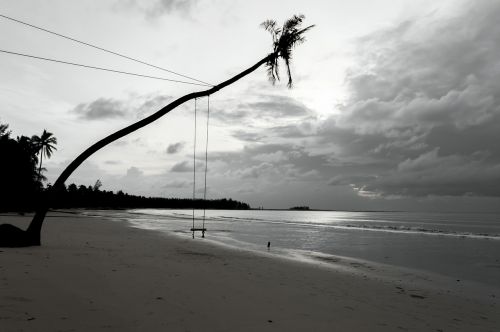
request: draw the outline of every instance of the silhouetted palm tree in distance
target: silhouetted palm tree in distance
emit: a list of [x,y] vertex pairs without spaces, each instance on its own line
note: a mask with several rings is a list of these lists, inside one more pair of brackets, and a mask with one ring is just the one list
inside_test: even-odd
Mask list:
[[[292,87],[292,80],[290,68],[290,62],[292,55],[292,49],[298,44],[304,41],[304,33],[314,26],[309,26],[305,28],[300,28],[304,19],[303,15],[295,15],[291,19],[287,20],[281,28],[278,28],[276,22],[271,20],[266,21],[261,25],[272,34],[273,41],[273,51],[255,64],[242,72],[227,80],[206,90],[187,94],[175,100],[155,113],[108,136],[95,143],[82,153],[68,165],[55,182],[41,206],[37,211],[26,232],[22,233],[25,237],[19,241],[20,245],[40,245],[40,238],[41,228],[46,214],[50,205],[51,197],[51,192],[60,190],[69,176],[75,171],[78,166],[94,153],[110,143],[139,129],[155,121],[172,110],[186,102],[193,99],[208,96],[235,82],[256,70],[262,65],[266,64],[268,71],[269,77],[274,84],[280,78],[278,64],[279,59],[283,60],[287,68],[288,79],[288,86]],[[3,228],[19,237],[19,231],[10,231],[11,227],[5,227]],[[0,224],[0,247],[2,244],[2,228]]]
[[58,149],[54,146],[57,144],[57,138],[53,136],[53,134],[44,129],[42,134],[40,137],[36,135],[32,136],[31,140],[34,144],[38,150],[40,156],[38,172],[38,176],[41,181],[42,177],[41,172],[42,170],[42,162],[44,154],[49,159],[52,155],[53,151]]

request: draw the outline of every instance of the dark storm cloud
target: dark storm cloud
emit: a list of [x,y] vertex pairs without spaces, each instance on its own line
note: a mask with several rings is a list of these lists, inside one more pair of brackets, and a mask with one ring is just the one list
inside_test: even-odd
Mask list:
[[88,120],[96,120],[110,118],[119,118],[127,116],[127,111],[122,102],[115,100],[107,98],[100,98],[90,103],[82,103],[76,106],[73,112],[75,112],[82,118]]
[[336,147],[335,153],[347,160],[354,160],[354,156],[364,156],[364,162],[384,163],[386,168],[358,174],[343,174],[332,178],[330,184],[350,184],[363,195],[394,196],[459,196],[463,195],[500,196],[500,150],[496,142],[500,141],[500,55],[500,2],[476,1],[463,7],[459,16],[438,21],[428,17],[408,21],[393,28],[363,38],[360,42],[358,64],[348,72],[346,83],[350,90],[350,97],[341,107],[342,115],[330,118],[318,129],[319,141],[325,144],[329,142]]
[[330,179],[328,182],[329,185],[348,185],[355,186],[356,183],[371,181],[373,181],[375,177],[374,176],[362,175],[357,175],[341,176],[337,175]]
[[478,154],[468,156],[458,155],[439,156],[437,148],[418,157],[419,158],[405,160],[399,164],[396,172],[392,172],[381,177],[376,178],[359,187],[360,190],[375,194],[403,196],[427,196],[431,195],[442,196],[500,196],[500,164],[484,163],[484,155]]
[[[212,153],[209,157],[209,164],[220,162],[225,166],[220,171],[227,177],[233,177],[239,179],[259,178],[265,181],[271,180],[275,182],[284,181],[290,181],[312,179],[319,179],[320,173],[329,168],[327,157],[321,155],[315,156],[308,153],[303,147],[287,144],[252,144],[239,151]],[[217,170],[211,169],[211,172],[217,172]]]
[[167,154],[174,154],[180,151],[184,148],[185,144],[185,142],[176,142],[178,143],[171,144],[168,146],[166,150]]

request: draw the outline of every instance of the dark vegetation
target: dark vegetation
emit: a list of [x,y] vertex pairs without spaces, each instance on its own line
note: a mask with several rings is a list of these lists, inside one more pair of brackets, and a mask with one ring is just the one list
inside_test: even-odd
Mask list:
[[37,166],[39,161],[38,156],[38,148],[33,139],[35,137],[19,136],[16,139],[12,138],[7,124],[0,124],[0,151],[2,158],[0,162],[0,176],[2,176],[0,190],[0,210],[11,210],[22,211],[34,208],[34,204],[38,199],[43,189],[41,173],[42,169],[38,173]]
[[[0,124],[0,151],[4,157],[0,163],[0,174],[2,178],[0,192],[0,211],[26,212],[36,210],[43,195],[47,195],[52,189],[51,185],[43,186],[43,170],[41,160],[42,156],[50,157],[58,140],[45,130],[40,137],[36,136],[29,137],[23,136],[12,138],[7,124]],[[100,189],[103,184],[98,179],[93,186],[71,184],[67,187],[64,185],[53,194],[51,208],[190,208],[225,209],[250,209],[248,204],[230,199],[203,200],[199,199],[169,198],[150,197],[130,195],[122,191],[114,192]],[[44,153],[43,142],[49,142],[49,153]]]
[[306,211],[310,210],[309,206],[294,206],[296,207],[292,207],[288,210],[295,210]]
[[101,191],[99,188],[100,181],[96,181],[96,185],[87,187],[82,185],[78,186],[71,184],[66,188],[65,186],[56,194],[52,208],[110,208],[114,209],[121,208],[174,208],[178,209],[191,208],[224,209],[250,209],[248,204],[230,199],[223,199],[207,200],[197,199],[195,200],[183,198],[170,198],[150,197],[131,195],[125,193],[121,190],[115,193],[111,191]]

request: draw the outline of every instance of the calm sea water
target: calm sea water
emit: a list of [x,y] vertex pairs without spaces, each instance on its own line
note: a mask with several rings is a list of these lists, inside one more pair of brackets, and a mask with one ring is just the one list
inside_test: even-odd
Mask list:
[[[227,244],[254,250],[266,251],[269,240],[272,250],[279,253],[299,256],[319,257],[338,256],[429,272],[458,280],[467,280],[500,289],[500,214],[428,213],[394,212],[347,212],[325,211],[207,210],[205,225],[207,229],[207,238]],[[176,233],[182,236],[191,237],[190,229],[193,223],[191,210],[151,209],[137,209],[122,212],[120,217],[126,219],[136,227]],[[196,211],[195,226],[201,228],[203,211]]]

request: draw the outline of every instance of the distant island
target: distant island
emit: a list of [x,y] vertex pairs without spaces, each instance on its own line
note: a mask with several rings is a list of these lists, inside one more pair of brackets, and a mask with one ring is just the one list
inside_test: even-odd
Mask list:
[[295,206],[297,207],[292,207],[288,209],[290,210],[295,210],[306,211],[310,210],[309,206]]

